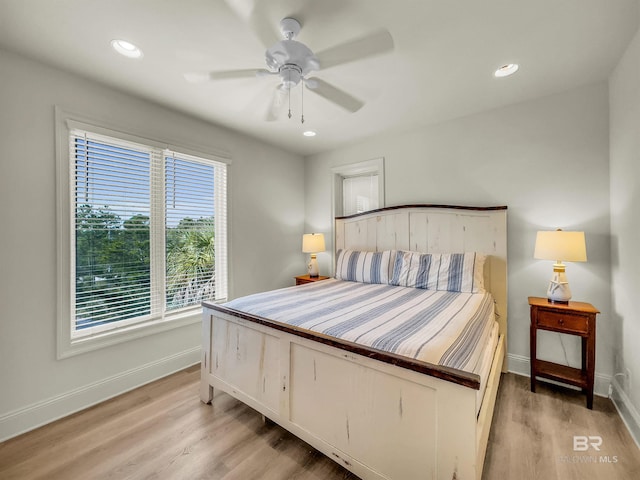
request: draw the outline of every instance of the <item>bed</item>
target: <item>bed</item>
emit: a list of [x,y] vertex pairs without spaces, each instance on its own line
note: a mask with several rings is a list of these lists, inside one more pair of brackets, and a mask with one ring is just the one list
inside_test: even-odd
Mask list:
[[507,323],[506,286],[506,207],[473,207],[414,205],[387,208],[335,220],[334,234],[335,278],[236,299],[224,304],[204,303],[201,400],[210,403],[216,389],[232,395],[274,421],[363,479],[480,479],[500,375],[505,363]]

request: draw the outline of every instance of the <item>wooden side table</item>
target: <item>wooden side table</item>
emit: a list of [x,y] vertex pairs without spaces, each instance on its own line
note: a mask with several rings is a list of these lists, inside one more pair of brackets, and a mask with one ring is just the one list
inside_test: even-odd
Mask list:
[[[571,302],[567,305],[554,303],[550,303],[546,298],[529,297],[531,322],[530,329],[531,385],[531,391],[535,392],[536,377],[541,377],[580,387],[587,397],[587,408],[592,409],[593,405],[594,374],[595,366],[596,315],[600,312],[589,303]],[[537,333],[539,329],[580,336],[582,340],[582,368],[580,369],[537,359]]]
[[305,275],[295,276],[296,285],[300,285],[328,279],[331,277],[325,276],[312,277],[308,274]]

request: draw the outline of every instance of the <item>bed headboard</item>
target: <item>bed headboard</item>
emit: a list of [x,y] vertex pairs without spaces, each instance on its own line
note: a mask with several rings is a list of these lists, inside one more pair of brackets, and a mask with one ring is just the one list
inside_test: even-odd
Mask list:
[[488,255],[485,267],[485,286],[492,294],[496,302],[496,312],[500,330],[506,341],[507,327],[507,249],[506,206],[490,207],[473,207],[438,205],[405,205],[385,208],[335,219],[335,253],[340,249],[379,251],[392,249],[417,251],[431,253],[459,253],[475,251]]

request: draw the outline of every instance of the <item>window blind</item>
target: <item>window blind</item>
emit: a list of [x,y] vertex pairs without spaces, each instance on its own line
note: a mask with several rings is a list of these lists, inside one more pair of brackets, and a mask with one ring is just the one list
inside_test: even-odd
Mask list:
[[379,201],[378,188],[378,180],[379,178],[377,174],[370,174],[343,178],[343,215],[350,215],[378,208]]
[[165,228],[166,248],[166,304],[168,310],[198,304],[207,299],[215,298],[216,285],[215,264],[215,215],[215,188],[217,173],[214,165],[203,163],[196,158],[171,152],[166,152],[165,161],[165,194],[166,216]]
[[75,306],[74,333],[79,336],[140,322],[167,318],[166,314],[199,304],[203,299],[226,298],[226,164],[215,161],[79,130],[71,130],[70,148],[75,190],[73,210],[75,220],[73,250],[73,302]]

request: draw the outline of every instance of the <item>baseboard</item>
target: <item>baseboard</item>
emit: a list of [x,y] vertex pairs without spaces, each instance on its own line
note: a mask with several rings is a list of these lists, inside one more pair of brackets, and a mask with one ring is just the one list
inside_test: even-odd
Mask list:
[[[507,354],[508,367],[508,371],[517,374],[530,377],[530,358],[524,356],[512,354]],[[594,394],[602,397],[609,398],[609,389],[613,379],[611,376],[600,374],[596,372],[594,382]],[[543,381],[554,384],[565,386],[564,384],[545,379]],[[575,387],[567,386],[568,388],[573,388]]]
[[522,356],[508,353],[507,358],[508,371],[520,375],[526,376],[530,376],[530,364],[529,357]]
[[201,347],[194,348],[148,363],[107,378],[64,393],[10,412],[0,416],[0,442],[34,429],[136,388],[200,362]]
[[640,449],[640,415],[615,377],[612,382],[612,391],[611,398],[619,414],[635,442]]

